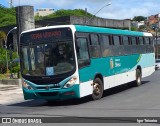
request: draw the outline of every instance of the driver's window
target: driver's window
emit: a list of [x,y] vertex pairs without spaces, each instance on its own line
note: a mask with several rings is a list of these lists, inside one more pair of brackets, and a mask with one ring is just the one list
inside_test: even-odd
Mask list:
[[76,44],[76,49],[77,53],[78,63],[80,67],[83,66],[88,65],[89,61],[89,54],[88,50],[87,39],[85,38],[78,38]]

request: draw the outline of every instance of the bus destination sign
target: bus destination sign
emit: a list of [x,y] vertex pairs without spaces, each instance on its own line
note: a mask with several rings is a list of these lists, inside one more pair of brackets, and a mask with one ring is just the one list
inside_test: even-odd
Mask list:
[[35,33],[30,35],[31,39],[34,40],[47,38],[56,37],[60,37],[62,33],[60,32],[62,31],[45,31],[47,32]]

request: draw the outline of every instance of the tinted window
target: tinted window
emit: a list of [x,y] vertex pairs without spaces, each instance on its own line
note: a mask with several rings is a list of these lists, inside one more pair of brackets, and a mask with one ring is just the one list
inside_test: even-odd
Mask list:
[[88,47],[87,40],[86,38],[78,38],[76,44],[76,48],[78,63],[79,67],[83,67],[87,65],[89,65],[90,62],[89,57]]
[[113,36],[114,45],[120,45],[120,37],[118,36]]
[[143,43],[143,37],[139,37],[139,44],[142,45],[143,45],[144,41]]
[[150,37],[150,45],[153,45],[153,39],[154,38]]
[[110,37],[106,35],[101,35],[101,45],[109,45],[110,43]]
[[77,41],[76,48],[78,59],[81,60],[89,59],[89,55],[88,51],[87,40],[86,38],[78,38]]
[[132,43],[132,45],[136,45],[136,37],[131,37]]
[[90,35],[91,41],[91,45],[99,45],[98,36],[99,35],[93,34]]
[[149,45],[150,41],[149,43],[149,38],[147,37],[145,37],[145,44],[148,45]]
[[123,43],[124,45],[128,45],[129,41],[129,38],[127,36],[123,36]]

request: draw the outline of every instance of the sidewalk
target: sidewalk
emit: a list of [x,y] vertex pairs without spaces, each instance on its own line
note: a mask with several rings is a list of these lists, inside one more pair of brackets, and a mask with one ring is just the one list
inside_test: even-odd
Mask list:
[[1,84],[0,82],[0,105],[11,104],[15,102],[15,101],[19,101],[23,99],[23,97],[22,88],[17,84],[18,85]]

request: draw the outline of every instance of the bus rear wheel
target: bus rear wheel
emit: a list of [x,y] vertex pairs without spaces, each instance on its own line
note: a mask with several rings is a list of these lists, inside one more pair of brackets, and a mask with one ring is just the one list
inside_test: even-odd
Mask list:
[[93,100],[97,100],[101,98],[103,94],[104,87],[102,82],[101,79],[97,78],[96,78],[93,83],[93,91],[92,96]]
[[142,84],[141,79],[142,79],[142,75],[140,69],[137,69],[136,72],[136,82],[135,83],[137,87],[141,85]]

